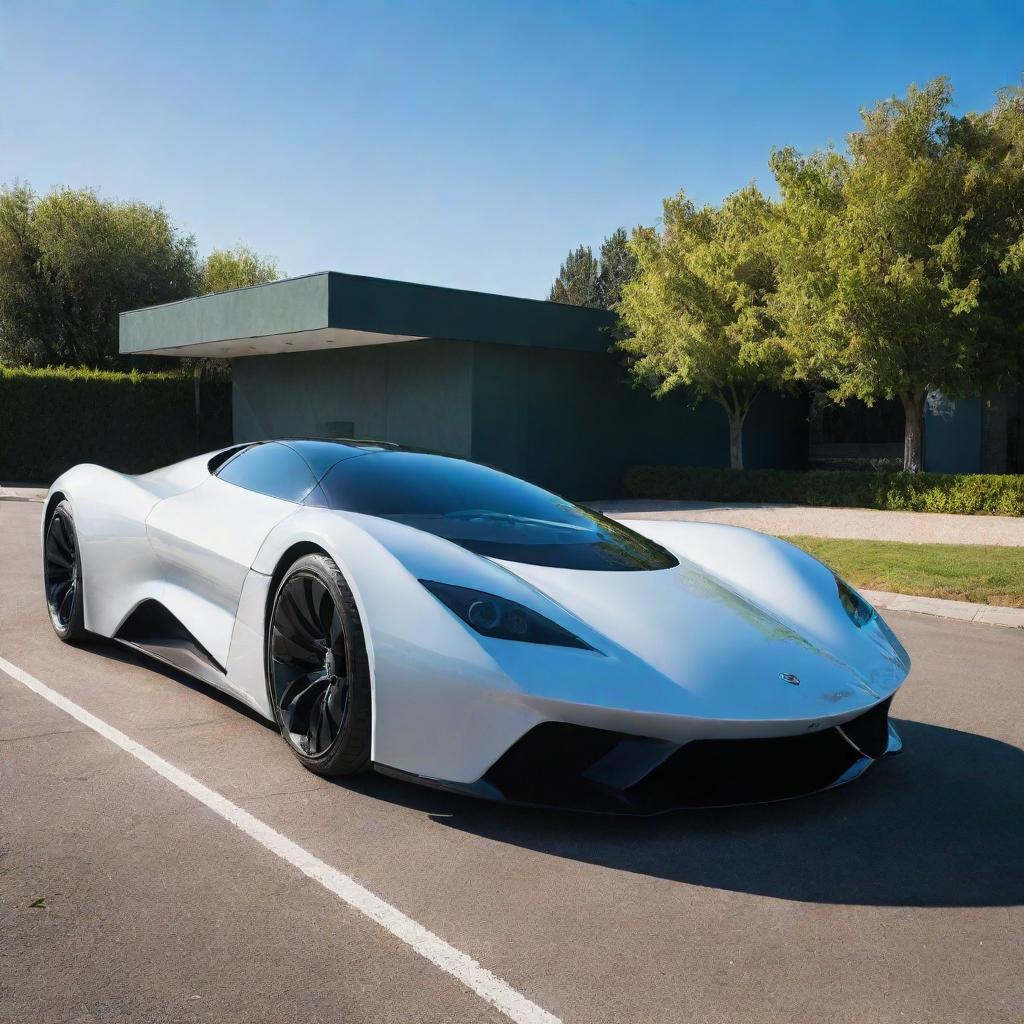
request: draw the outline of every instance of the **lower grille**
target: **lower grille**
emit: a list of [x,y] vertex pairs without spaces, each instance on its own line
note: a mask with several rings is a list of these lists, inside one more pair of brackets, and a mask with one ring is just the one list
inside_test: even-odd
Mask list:
[[650,813],[675,808],[709,807],[773,801],[821,791],[868,766],[870,759],[884,754],[888,743],[888,700],[841,727],[796,736],[762,739],[700,740],[676,746],[657,740],[562,723],[542,723],[528,732],[499,759],[482,780],[506,799],[518,803],[583,809]]
[[697,741],[684,745],[667,761],[628,792],[628,799],[645,805],[698,807],[773,801],[812,793],[830,787],[862,758],[835,729],[793,737],[758,739]]
[[862,753],[872,758],[882,757],[888,748],[889,737],[888,713],[892,698],[891,697],[866,713],[839,727],[839,731]]

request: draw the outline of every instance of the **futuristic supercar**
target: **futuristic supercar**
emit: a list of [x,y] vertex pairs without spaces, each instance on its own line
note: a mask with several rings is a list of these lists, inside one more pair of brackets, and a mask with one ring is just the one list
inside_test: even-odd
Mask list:
[[230,694],[278,725],[286,742],[307,769],[331,777],[372,768],[428,785],[511,802],[635,813],[772,800],[819,791],[852,780],[901,743],[888,718],[891,699],[909,671],[909,657],[886,624],[854,590],[812,557],[782,540],[743,529],[700,523],[632,521],[629,528],[509,475],[465,460],[370,442],[283,440],[239,445],[135,477],[84,464],[59,477],[48,494],[42,526],[45,593],[53,628],[67,642],[95,635],[124,642]]

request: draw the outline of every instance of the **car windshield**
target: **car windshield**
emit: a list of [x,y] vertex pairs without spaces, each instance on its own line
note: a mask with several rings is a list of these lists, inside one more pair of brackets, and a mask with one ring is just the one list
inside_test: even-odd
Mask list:
[[320,482],[328,507],[386,518],[440,536],[478,554],[497,559],[555,567],[590,570],[648,570],[669,568],[679,563],[668,551],[613,521],[519,479],[478,464],[454,458],[395,450],[351,458],[335,465]]

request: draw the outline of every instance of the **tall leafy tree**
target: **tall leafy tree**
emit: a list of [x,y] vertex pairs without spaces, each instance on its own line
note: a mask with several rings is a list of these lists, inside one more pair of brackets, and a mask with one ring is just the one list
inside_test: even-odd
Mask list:
[[212,251],[203,263],[199,291],[204,294],[263,284],[277,280],[281,276],[274,260],[259,255],[247,246],[239,244],[233,248]]
[[772,167],[784,196],[776,249],[781,284],[773,308],[786,325],[786,337],[802,376],[826,382],[834,399],[859,398],[867,402],[898,396],[905,411],[904,469],[912,472],[923,468],[924,403],[929,390],[953,396],[976,394],[1005,380],[1019,364],[1024,317],[1022,265],[1024,261],[1024,133],[1021,128],[1024,103],[1019,90],[1010,90],[989,112],[954,116],[949,82],[940,79],[862,112],[863,127],[849,136],[847,153],[828,151],[805,157],[788,148],[772,154]]
[[[201,295],[268,283],[278,279],[280,275],[275,261],[268,257],[262,257],[245,245],[240,244],[232,248],[212,251],[201,265],[198,290]],[[191,367],[194,384],[194,402],[197,422],[202,412],[202,400],[201,383],[204,376],[210,373],[227,378],[231,372],[229,360],[195,358],[183,361],[186,371]]]
[[91,189],[58,189],[40,198],[25,184],[0,188],[0,358],[12,363],[108,366],[118,363],[117,316],[123,310],[174,300],[194,294],[199,276],[194,239],[178,232],[163,209],[140,203],[103,200]]
[[660,396],[680,387],[688,389],[696,402],[707,397],[722,406],[728,418],[731,468],[743,469],[743,426],[751,405],[763,388],[783,386],[787,370],[787,360],[770,307],[777,283],[772,241],[774,206],[753,186],[729,196],[720,207],[697,208],[683,193],[664,201],[663,230],[636,229],[630,245],[638,263],[638,276],[625,286],[617,310],[627,335],[618,345],[631,356],[630,368],[634,378]]
[[601,303],[600,298],[600,265],[589,246],[580,246],[570,252],[563,264],[549,294],[549,301],[585,306],[599,307]]

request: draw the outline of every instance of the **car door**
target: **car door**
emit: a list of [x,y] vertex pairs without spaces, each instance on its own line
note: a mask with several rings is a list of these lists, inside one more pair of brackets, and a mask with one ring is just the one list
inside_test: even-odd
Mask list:
[[293,513],[316,483],[310,468],[296,451],[278,442],[264,442],[245,449],[216,470],[216,474],[192,490],[164,499],[153,507],[145,525],[162,573],[161,600],[220,666],[226,665],[237,606],[245,578],[268,533],[280,522]]

